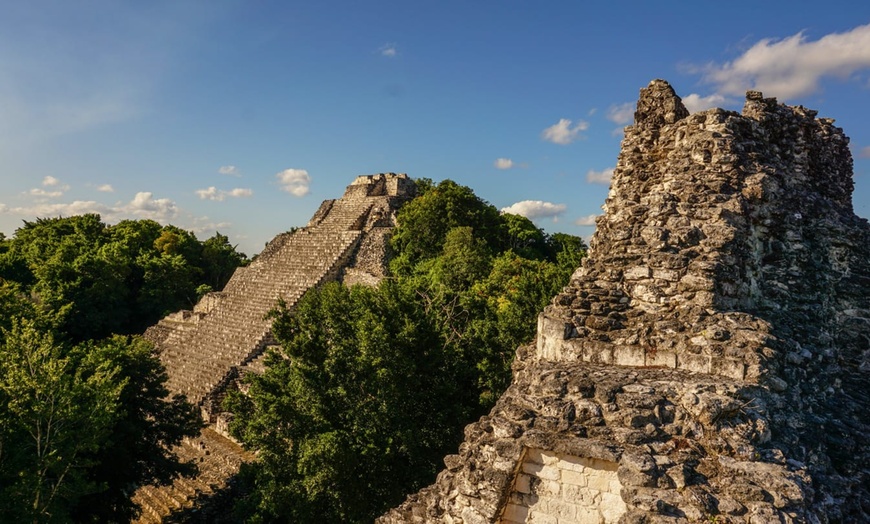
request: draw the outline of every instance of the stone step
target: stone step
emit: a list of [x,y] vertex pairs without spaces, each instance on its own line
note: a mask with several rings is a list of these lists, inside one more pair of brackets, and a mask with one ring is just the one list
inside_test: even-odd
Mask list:
[[198,437],[186,440],[174,449],[180,459],[195,462],[199,468],[198,476],[189,479],[181,478],[174,480],[172,484],[167,486],[141,486],[132,498],[142,509],[142,513],[136,522],[142,524],[158,523],[177,510],[191,507],[198,496],[211,494],[226,487],[230,478],[237,473],[242,463],[253,461],[254,456],[232,441],[221,435],[210,427],[204,429]]
[[175,336],[167,337],[162,344],[161,356],[170,377],[167,385],[171,391],[186,394],[191,401],[198,403],[222,380],[231,369],[249,359],[264,337],[268,336],[270,322],[263,319],[276,305],[281,296],[290,307],[310,288],[323,282],[355,246],[361,235],[358,231],[336,234],[333,230],[320,233],[294,234],[283,240],[282,246],[271,254],[271,265],[253,264],[233,277],[219,302],[215,303],[210,313],[202,317],[195,317],[184,330],[179,330]]

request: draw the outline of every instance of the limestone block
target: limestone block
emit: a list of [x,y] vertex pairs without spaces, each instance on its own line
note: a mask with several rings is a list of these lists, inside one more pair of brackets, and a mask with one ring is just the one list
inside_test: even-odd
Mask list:
[[616,476],[610,472],[606,472],[590,468],[586,473],[587,479],[587,485],[590,490],[601,492],[609,492],[611,480]]
[[656,304],[661,303],[664,296],[661,290],[653,284],[647,283],[643,284],[638,284],[633,287],[631,291],[631,295],[634,299],[651,304]]
[[527,450],[524,459],[524,464],[529,463],[542,465],[545,463],[544,458],[544,454],[543,450],[532,448]]
[[530,524],[560,524],[558,518],[549,514],[545,511],[543,511],[533,507],[534,508],[530,508],[530,517],[527,522]]
[[605,364],[603,365],[615,364],[614,357],[614,346],[611,344],[598,342],[590,340],[586,340],[581,342],[583,346],[583,361],[598,364]]
[[560,500],[550,500],[547,504],[547,512],[551,515],[556,517],[558,521],[573,522],[576,520],[577,510],[577,506],[571,503]]
[[562,341],[565,340],[565,333],[571,326],[562,320],[550,317],[543,313],[539,315],[538,324],[538,334],[536,347],[538,357],[548,360],[561,360],[561,349]]
[[593,506],[595,502],[594,492],[590,491],[586,485],[564,484],[562,488],[562,495],[564,500],[567,500],[582,506]]
[[607,491],[608,493],[617,494],[621,493],[621,484],[618,479],[618,476],[614,475],[611,478],[609,487]]
[[627,510],[626,504],[618,493],[603,493],[600,507],[598,509],[604,523],[616,523],[619,519]]
[[711,369],[711,359],[707,356],[684,353],[677,356],[677,368],[700,373],[710,373]]
[[571,485],[585,487],[587,486],[588,479],[590,475],[589,470],[585,471],[579,471],[565,470],[561,472],[561,482],[567,485]]
[[627,269],[624,271],[623,276],[626,280],[640,280],[649,278],[652,272],[649,267],[645,266],[636,266]]
[[483,516],[479,513],[472,507],[468,506],[461,510],[461,517],[463,521],[463,524],[489,524],[488,519]]
[[522,468],[524,472],[541,479],[550,480],[558,480],[560,477],[560,472],[556,467],[528,462],[523,464]]
[[677,368],[677,356],[674,352],[662,350],[658,350],[656,351],[647,351],[645,355],[645,365],[655,367],[660,366],[670,368]]
[[[585,471],[586,467],[590,467],[591,460],[585,458],[559,454],[558,467],[562,470],[581,472]],[[586,400],[582,400],[577,403],[580,405],[592,405],[599,416],[601,412],[596,403]]]
[[528,519],[529,513],[529,508],[523,506],[512,504],[508,504],[503,514],[502,518],[507,521],[523,523]]
[[738,380],[742,380],[745,378],[746,370],[746,364],[741,360],[723,357],[715,357],[711,359],[711,371],[712,373],[724,376]]
[[653,270],[652,275],[654,279],[663,280],[674,282],[680,280],[680,275],[678,271],[670,269],[657,268]]
[[531,477],[529,475],[520,473],[517,476],[514,487],[514,490],[520,493],[525,494],[530,494],[530,481]]
[[578,524],[598,524],[601,522],[599,512],[593,509],[585,508],[578,508],[575,523]]
[[646,361],[645,357],[644,350],[638,346],[618,346],[614,348],[613,354],[614,364],[622,366],[644,366]]
[[[561,482],[565,482],[565,478],[561,478],[558,480],[543,480],[539,482],[535,488],[535,494],[542,498],[559,498],[561,487]],[[563,477],[566,472],[561,472]]]

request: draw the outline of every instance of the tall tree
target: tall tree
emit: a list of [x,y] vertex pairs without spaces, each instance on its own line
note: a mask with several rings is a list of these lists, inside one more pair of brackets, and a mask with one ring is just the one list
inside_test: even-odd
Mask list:
[[413,295],[387,281],[376,289],[359,286],[348,289],[336,283],[326,285],[321,291],[306,294],[292,313],[284,308],[276,313],[274,329],[283,351],[270,357],[266,374],[251,378],[251,396],[232,395],[229,407],[238,413],[233,425],[233,432],[259,451],[256,479],[257,511],[261,518],[292,522],[370,522],[387,507],[400,501],[406,490],[427,483],[434,475],[438,459],[459,440],[461,428],[452,422],[468,416],[463,385],[447,379],[460,366]]
[[469,188],[458,184],[450,180],[444,180],[405,205],[400,212],[399,226],[393,233],[391,243],[397,254],[390,268],[400,274],[406,274],[417,262],[439,256],[448,233],[451,229],[461,226],[471,227],[475,235],[486,241],[492,251],[501,251],[505,243],[504,226],[497,209],[480,198]]
[[182,463],[169,450],[184,437],[196,435],[202,425],[198,411],[181,396],[167,399],[166,374],[149,343],[140,338],[116,337],[98,343],[90,342],[68,350],[56,341],[50,332],[40,330],[32,320],[15,319],[4,335],[0,351],[0,521],[65,522],[72,521],[112,522],[129,521],[137,512],[129,496],[135,486],[147,483],[166,483],[176,476],[193,473],[195,466]]
[[203,242],[201,255],[205,283],[213,289],[222,289],[226,284],[237,268],[246,264],[247,260],[243,253],[239,253],[226,236],[217,232],[212,236]]
[[83,496],[73,513],[77,521],[126,522],[135,516],[138,510],[129,498],[131,488],[143,484],[166,484],[179,475],[192,475],[195,471],[195,465],[181,462],[170,450],[185,437],[195,436],[202,427],[201,417],[197,409],[180,395],[170,397],[165,385],[167,378],[165,370],[153,351],[153,346],[140,337],[116,336],[103,341],[84,343],[73,350],[73,360],[81,362],[79,373],[85,377],[91,377],[103,369],[113,369],[115,382],[120,384],[118,400],[108,438],[94,451],[88,455],[93,465],[86,472],[88,480],[102,487],[101,491]]
[[31,321],[15,321],[0,350],[0,480],[0,513],[6,522],[66,522],[71,518],[70,511],[82,496],[102,490],[101,485],[87,478],[87,469],[94,464],[91,457],[108,438],[115,420],[122,384],[117,380],[115,368],[98,365],[86,376],[75,369],[69,359],[62,356],[51,335],[39,332]]

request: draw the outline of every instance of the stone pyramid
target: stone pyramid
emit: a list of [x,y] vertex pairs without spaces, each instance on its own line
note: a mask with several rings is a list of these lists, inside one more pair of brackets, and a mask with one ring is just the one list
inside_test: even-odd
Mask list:
[[[189,507],[223,490],[243,462],[252,460],[253,456],[227,437],[227,425],[231,415],[222,411],[221,404],[228,388],[238,387],[238,379],[246,373],[262,371],[265,350],[274,343],[268,313],[281,299],[291,309],[307,290],[330,281],[375,284],[385,275],[388,237],[395,224],[395,214],[401,205],[415,195],[414,182],[406,174],[384,173],[357,177],[340,199],[324,201],[307,226],[276,236],[247,267],[238,268],[222,291],[206,295],[193,310],[174,312],[146,331],[145,336],[154,342],[168,375],[167,387],[172,394],[182,394],[199,407],[208,426],[197,438],[187,440],[174,451],[184,460],[198,462],[200,475],[193,479],[177,479],[173,485],[162,487],[142,486],[132,498],[144,509],[140,522],[160,522],[172,513]],[[209,522],[215,516],[199,512],[198,521]]]
[[805,108],[784,106],[754,90],[747,93],[743,114],[717,109],[690,114],[667,82],[656,79],[640,92],[634,124],[627,127],[610,191],[586,260],[540,318],[536,343],[518,350],[512,384],[488,416],[467,427],[457,454],[448,456],[436,482],[378,520],[382,523],[667,523],[870,522],[870,233],[870,225],[852,212],[852,161],[847,138],[833,122]]

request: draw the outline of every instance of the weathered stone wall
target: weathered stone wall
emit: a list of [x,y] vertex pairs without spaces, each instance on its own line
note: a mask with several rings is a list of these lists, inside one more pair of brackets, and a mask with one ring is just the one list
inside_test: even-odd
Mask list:
[[667,82],[657,80],[641,90],[634,125],[627,127],[609,195],[585,260],[568,285],[540,317],[536,344],[519,349],[512,384],[489,415],[468,427],[458,455],[449,456],[437,482],[381,518],[379,522],[497,522],[510,506],[522,456],[530,449],[614,462],[625,512],[618,522],[857,522],[870,520],[867,435],[870,431],[870,227],[851,210],[852,162],[845,134],[828,119],[818,119],[812,110],[782,105],[749,91],[743,114],[716,109],[690,115]]
[[[837,328],[820,325],[817,311],[829,308],[850,283],[855,269],[867,273],[867,262],[843,263],[856,242],[847,231],[862,231],[851,207],[851,162],[847,138],[827,119],[816,120],[814,111],[782,106],[751,91],[743,115],[716,109],[688,116],[664,84],[654,83],[644,91],[635,124],[626,135],[603,216],[599,218],[589,258],[568,289],[542,319],[537,348],[542,359],[580,359],[618,365],[659,365],[753,381],[778,379],[782,363],[765,355],[772,352],[769,322],[776,321],[778,328],[796,318],[812,316],[816,327],[830,331]],[[848,301],[861,303],[861,297],[851,296]]]

